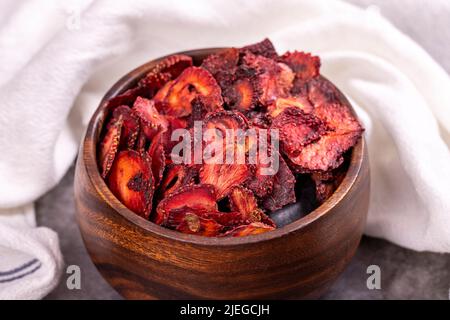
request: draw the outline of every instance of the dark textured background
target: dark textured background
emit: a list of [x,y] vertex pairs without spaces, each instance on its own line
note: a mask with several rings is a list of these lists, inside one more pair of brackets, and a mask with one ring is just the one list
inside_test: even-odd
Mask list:
[[[420,253],[401,248],[382,240],[364,237],[355,257],[344,273],[324,297],[326,299],[450,299],[450,254]],[[67,265],[75,264],[80,266],[82,271],[82,290],[67,290],[65,274],[59,286],[46,297],[50,299],[120,299],[119,295],[105,282],[91,262],[82,242],[78,228],[74,218],[73,183],[73,167],[55,188],[39,200],[36,205],[38,224],[50,227],[59,233],[61,248]],[[444,0],[349,0],[349,2],[365,7],[372,5],[378,6],[382,14],[389,19],[400,29],[420,44],[450,73],[450,0]],[[368,290],[366,286],[367,274],[367,267],[373,263],[381,267],[381,290]]]

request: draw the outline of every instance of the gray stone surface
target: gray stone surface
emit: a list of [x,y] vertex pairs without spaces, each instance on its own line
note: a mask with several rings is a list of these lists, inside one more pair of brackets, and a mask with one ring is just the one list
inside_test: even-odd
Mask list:
[[[355,257],[336,283],[324,297],[324,299],[450,299],[450,255],[430,253],[420,253],[404,249],[382,240],[364,237]],[[80,266],[82,271],[82,290],[67,290],[65,274],[57,288],[46,299],[120,299],[119,295],[102,278],[89,258],[82,242],[74,217],[73,188],[73,167],[57,187],[37,201],[37,215],[38,223],[56,230],[60,236],[61,247],[67,265],[75,264]],[[396,0],[348,0],[350,2],[364,7],[375,4],[380,8],[381,13],[392,21],[397,27],[419,43],[450,73],[450,2],[446,0]],[[366,271],[368,266],[374,264],[381,267],[381,290],[368,290],[366,284],[368,275]]]

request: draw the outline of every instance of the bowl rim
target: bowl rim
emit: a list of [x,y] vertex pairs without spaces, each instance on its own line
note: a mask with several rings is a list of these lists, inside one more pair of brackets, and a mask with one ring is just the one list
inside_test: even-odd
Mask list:
[[[321,219],[342,201],[355,183],[360,173],[366,150],[364,134],[353,148],[348,169],[344,178],[336,190],[325,202],[305,216],[283,227],[261,234],[243,237],[208,237],[183,233],[160,226],[137,215],[126,207],[115,197],[101,177],[96,160],[97,148],[97,141],[104,123],[106,112],[107,100],[125,91],[136,83],[141,77],[147,73],[160,61],[174,54],[183,54],[195,57],[204,56],[226,49],[226,47],[217,47],[183,51],[170,54],[154,59],[143,64],[124,75],[107,91],[90,120],[82,144],[83,158],[88,178],[101,198],[118,214],[132,224],[148,232],[173,241],[205,246],[231,246],[258,243],[282,237],[305,228]],[[344,101],[354,113],[354,109],[346,98],[338,89]]]

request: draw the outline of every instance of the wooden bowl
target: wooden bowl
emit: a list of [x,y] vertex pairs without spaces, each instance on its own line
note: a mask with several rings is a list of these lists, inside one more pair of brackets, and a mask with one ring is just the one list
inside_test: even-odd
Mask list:
[[[122,78],[107,92],[90,122],[78,156],[75,178],[75,199],[77,211],[77,220],[87,249],[95,265],[106,280],[125,298],[138,299],[256,299],[317,298],[333,283],[349,262],[358,247],[365,223],[368,206],[370,182],[368,158],[364,138],[353,148],[347,174],[334,194],[322,205],[306,216],[284,227],[263,234],[239,238],[211,238],[184,234],[159,226],[136,215],[117,200],[100,176],[96,161],[96,146],[105,118],[105,103],[108,99],[121,93],[132,86],[162,58],[142,65]],[[182,53],[192,56],[195,64],[199,64],[204,57],[221,49],[205,49]]]

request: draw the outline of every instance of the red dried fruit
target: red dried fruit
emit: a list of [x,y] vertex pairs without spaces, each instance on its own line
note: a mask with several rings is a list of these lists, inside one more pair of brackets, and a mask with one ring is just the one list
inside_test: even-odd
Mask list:
[[346,169],[345,165],[342,165],[336,169],[325,172],[316,172],[311,175],[312,180],[315,182],[316,188],[316,200],[320,205],[324,202],[333,194],[336,189],[340,184],[344,178],[346,173]]
[[341,96],[338,90],[330,83],[322,78],[318,77],[309,82],[309,93],[308,97],[314,106],[313,114],[328,126],[330,130],[317,141],[306,146],[302,149],[300,153],[293,155],[288,159],[297,172],[328,171],[338,167],[343,163],[343,154],[355,144],[362,134],[363,129],[356,118],[345,104],[341,103]]
[[194,167],[187,167],[183,165],[177,164],[170,164],[167,168],[166,172],[162,179],[159,191],[164,199],[168,195],[177,191],[183,187],[190,185],[194,183],[197,172]]
[[308,98],[313,105],[317,107],[318,106],[328,104],[341,104],[341,95],[335,86],[330,82],[321,77],[318,77],[313,79],[308,82]]
[[289,97],[276,99],[268,108],[268,114],[273,118],[277,117],[283,110],[290,107],[294,107],[298,108],[304,112],[309,113],[313,112],[314,108],[306,97],[296,96],[291,96]]
[[189,67],[183,71],[179,77],[172,83],[165,97],[161,99],[160,94],[157,94],[158,101],[162,103],[161,111],[168,115],[176,117],[181,117],[189,115],[192,111],[191,102],[196,96],[202,96],[209,111],[217,110],[222,108],[223,101],[220,88],[213,76],[205,69],[198,67]]
[[304,173],[304,172],[321,171],[327,171],[340,166],[344,160],[343,155],[346,151],[356,144],[361,135],[361,132],[349,132],[351,133],[343,134],[329,133],[321,137],[317,142],[310,144],[302,149],[302,150],[296,157],[290,158],[291,163],[293,164],[297,172]]
[[125,105],[118,106],[120,107],[115,108],[112,115],[112,119],[110,123],[113,123],[121,119],[123,120],[123,124],[119,149],[133,148],[136,142],[139,132],[139,121],[137,117],[131,112],[131,108]]
[[251,170],[249,165],[244,164],[203,164],[201,168],[199,173],[200,183],[205,184],[213,185],[216,191],[217,201],[228,195],[233,187],[245,183],[249,179],[252,174]]
[[156,188],[162,179],[166,161],[165,160],[165,155],[164,148],[162,142],[162,132],[160,131],[154,136],[152,141],[149,147],[148,151],[147,151],[151,159],[151,166],[152,172],[154,179],[154,184]]
[[141,128],[145,135],[147,139],[151,140],[155,134],[159,131],[166,131],[168,127],[168,123],[166,118],[158,112],[156,108],[153,100],[138,97],[135,102],[132,111],[136,114],[140,121]]
[[324,122],[331,128],[332,128],[335,134],[344,134],[353,132],[361,134],[363,130],[360,124],[356,118],[351,112],[347,106],[340,104],[323,104],[315,107],[314,111],[314,115],[320,119]]
[[269,211],[274,211],[279,209],[288,204],[296,202],[295,189],[295,178],[291,171],[282,157],[279,154],[279,165],[278,172],[275,174],[273,182],[274,182],[272,192],[263,199],[262,200],[262,204],[263,208]]
[[248,225],[244,225],[237,227],[236,228],[225,233],[223,236],[228,237],[240,237],[252,235],[255,235],[267,232],[275,229],[275,227],[270,226],[260,222],[255,222]]
[[152,217],[152,221],[157,224],[165,224],[171,211],[185,207],[189,208],[195,212],[210,212],[218,210],[216,201],[216,197],[214,187],[209,185],[202,184],[200,185],[193,185],[184,187],[177,191],[168,195],[168,196],[161,200],[156,209],[156,214]]
[[215,220],[204,216],[198,213],[187,207],[183,207],[183,208],[171,210],[165,223],[165,226],[172,228],[183,233],[189,234],[193,234],[212,237],[217,236],[224,230],[224,226],[219,223]]
[[115,121],[107,127],[107,130],[103,139],[99,146],[99,150],[98,154],[101,172],[101,176],[104,178],[108,175],[116,155],[119,146],[122,129],[123,123],[122,117],[119,117],[119,119]]
[[124,105],[132,106],[134,102],[138,96],[147,97],[148,90],[144,87],[136,87],[127,90],[123,93],[117,96],[112,98],[107,101],[107,108],[110,110],[119,106]]
[[253,192],[246,188],[241,186],[236,186],[232,191],[229,196],[232,210],[236,211],[241,213],[245,219],[251,222],[261,222],[264,220],[268,225],[274,226],[275,224],[264,213],[258,206],[257,200],[254,196]]
[[107,181],[110,189],[115,196],[128,208],[137,214],[143,217],[148,218],[151,211],[154,188],[150,159],[145,154],[141,155],[132,149],[127,151],[121,151],[117,156],[112,167]]
[[292,87],[295,75],[289,67],[282,63],[278,63],[271,59],[266,58],[262,56],[258,56],[248,53],[243,58],[243,63],[250,68],[256,70],[257,76],[253,83],[257,89],[259,101],[262,105],[267,105],[279,98],[288,96]]
[[303,147],[317,140],[328,131],[327,126],[318,118],[311,114],[304,113],[301,109],[293,107],[288,107],[281,112],[274,120],[273,118],[271,129],[279,129],[279,135],[283,152],[291,158],[297,156],[302,151]]
[[234,73],[236,67],[238,63],[239,57],[239,50],[235,48],[229,48],[223,50],[219,53],[210,55],[203,60],[201,67],[209,71],[215,78],[220,77],[219,73],[223,72],[224,73]]
[[231,85],[226,88],[223,92],[225,102],[230,109],[241,111],[248,111],[255,108],[258,98],[258,94],[255,89],[250,79],[238,79]]
[[313,56],[309,53],[295,51],[293,52],[287,52],[280,57],[280,60],[289,66],[295,74],[297,79],[303,81],[307,81],[318,76],[321,64],[319,57]]
[[159,89],[168,81],[179,76],[183,70],[193,65],[192,58],[186,55],[176,54],[177,55],[172,55],[163,59],[159,62],[156,65],[144,78],[139,81],[139,86],[145,87],[153,89]]
[[242,47],[240,50],[243,54],[249,52],[255,55],[259,55],[263,56],[267,58],[274,59],[278,57],[278,55],[275,48],[272,43],[269,39],[265,38],[263,41],[250,45]]
[[158,92],[154,95],[153,100],[155,103],[155,105],[159,112],[163,112],[163,110],[165,106],[164,102],[168,94],[170,89],[174,82],[174,80],[172,80],[167,82],[157,91]]
[[[245,129],[248,129],[248,121],[244,115],[238,112],[228,111],[223,110],[208,114],[204,121],[203,129],[208,131],[208,135],[203,137],[205,143],[211,150],[217,148],[216,143],[222,143],[222,153],[213,155],[216,159],[215,163],[225,163],[227,159],[225,157],[227,150],[233,151],[233,161],[238,162],[238,159],[241,155],[244,156],[249,143],[249,138],[242,135]],[[207,159],[211,163],[214,161]]]

